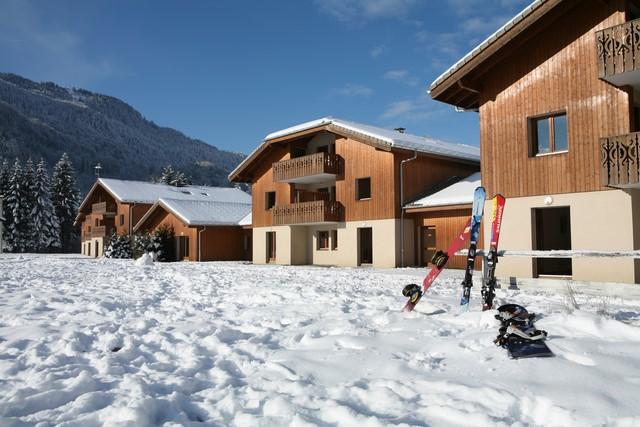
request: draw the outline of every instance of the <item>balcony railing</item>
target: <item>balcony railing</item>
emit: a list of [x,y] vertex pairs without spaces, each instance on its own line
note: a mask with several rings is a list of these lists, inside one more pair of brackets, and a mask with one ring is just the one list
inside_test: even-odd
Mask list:
[[603,185],[622,188],[637,187],[640,183],[640,132],[605,138],[601,139],[601,167],[602,181]]
[[318,201],[290,204],[288,205],[276,205],[273,209],[273,225],[286,225],[312,223],[333,222],[338,222],[342,220],[343,216],[343,207],[339,202],[333,201],[327,201],[322,200]]
[[[599,68],[599,77],[607,80],[611,77],[619,74],[640,69],[640,19],[631,21],[596,32],[596,38]],[[634,82],[621,82],[620,83],[631,84]]]
[[330,174],[335,175],[339,173],[340,167],[340,157],[334,154],[321,152],[314,154],[308,155],[278,162],[273,164],[273,180],[277,182],[291,182],[299,178],[310,177],[316,175]]
[[115,213],[116,209],[114,205],[110,204],[109,203],[108,205],[106,201],[105,202],[101,202],[92,204],[92,213],[97,214],[111,214],[115,215]]

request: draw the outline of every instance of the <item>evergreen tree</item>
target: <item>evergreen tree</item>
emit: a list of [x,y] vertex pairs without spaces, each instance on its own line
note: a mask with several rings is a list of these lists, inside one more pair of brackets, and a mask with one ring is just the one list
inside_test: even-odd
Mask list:
[[53,173],[51,191],[51,200],[60,225],[60,240],[62,251],[67,252],[77,251],[77,246],[79,239],[78,233],[74,229],[73,225],[79,205],[79,192],[76,186],[75,173],[71,161],[65,152],[54,168]]
[[176,174],[171,165],[166,165],[162,170],[160,179],[160,183],[162,183],[168,185],[172,185],[171,183],[173,182]]
[[185,175],[181,172],[177,172],[174,177],[170,184],[171,185],[178,187],[183,187],[189,185],[191,185],[191,180]]
[[0,235],[0,240],[6,241],[7,239],[8,211],[6,202],[10,175],[10,167],[7,159],[2,159],[2,162],[0,164],[0,197],[3,201],[2,206],[2,210],[0,213],[0,217],[6,218],[2,228],[2,235]]
[[[25,209],[30,213],[32,212],[35,204],[36,193],[34,176],[35,176],[33,161],[29,157],[25,164],[23,172],[23,184],[26,188],[24,201]],[[25,251],[29,252],[36,251],[36,236],[35,225],[33,217],[29,215],[25,224],[24,235],[25,243]]]
[[31,216],[33,222],[34,236],[34,249],[39,252],[48,251],[53,248],[60,248],[61,244],[60,239],[60,226],[51,201],[51,187],[45,161],[42,159],[37,166],[34,176],[33,186],[34,201]]
[[5,203],[8,215],[6,225],[6,240],[13,252],[24,252],[28,249],[30,234],[30,225],[31,221],[29,217],[30,213],[26,200],[28,199],[28,185],[26,185],[22,168],[18,159],[16,159],[9,180]]

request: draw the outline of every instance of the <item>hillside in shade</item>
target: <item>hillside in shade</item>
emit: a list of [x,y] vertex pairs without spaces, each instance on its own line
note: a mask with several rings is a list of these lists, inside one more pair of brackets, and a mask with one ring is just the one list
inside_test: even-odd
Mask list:
[[23,161],[30,157],[36,161],[43,157],[51,167],[64,152],[68,153],[76,169],[80,189],[85,192],[94,181],[94,165],[100,161],[103,168],[103,176],[124,179],[149,180],[160,175],[161,168],[169,163],[190,176],[194,184],[222,186],[228,186],[227,174],[243,159],[244,155],[221,150],[202,141],[190,138],[176,130],[159,126],[143,117],[141,113],[119,99],[77,88],[64,88],[50,82],[38,83],[13,74],[0,73],[0,156],[12,161],[17,157]]

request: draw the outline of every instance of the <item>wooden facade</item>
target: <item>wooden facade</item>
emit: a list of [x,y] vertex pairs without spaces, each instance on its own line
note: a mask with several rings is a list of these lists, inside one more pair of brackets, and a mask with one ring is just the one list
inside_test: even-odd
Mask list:
[[[231,179],[252,183],[252,223],[254,230],[263,229],[262,233],[273,233],[272,227],[296,226],[296,232],[290,231],[292,241],[278,244],[297,248],[292,256],[296,264],[303,263],[299,254],[303,245],[311,245],[304,250],[309,254],[317,249],[317,235],[312,233],[304,237],[299,226],[326,226],[336,237],[338,228],[343,238],[343,247],[350,245],[356,250],[361,241],[357,229],[371,227],[371,221],[390,221],[389,225],[375,225],[396,234],[388,237],[390,242],[385,250],[392,253],[400,241],[394,222],[399,226],[402,215],[400,195],[400,174],[401,162],[412,157],[415,152],[379,143],[372,137],[353,131],[345,131],[329,124],[271,139],[263,143],[242,166],[231,175]],[[418,152],[417,158],[404,166],[404,203],[416,198],[432,188],[454,177],[467,177],[480,169],[477,161],[457,159]],[[445,221],[438,221],[442,242],[451,240],[460,230],[464,224],[451,235],[452,227],[445,226]],[[366,181],[367,196],[363,196],[358,187]],[[266,247],[270,237],[265,234],[260,245]],[[319,254],[318,259],[329,260],[327,254]],[[406,259],[406,265],[414,265],[414,259]],[[261,252],[257,256],[268,261],[268,257]],[[406,216],[407,224],[414,218]],[[374,239],[384,239],[380,233]],[[357,256],[349,255],[356,263]],[[336,260],[323,262],[340,263]]]

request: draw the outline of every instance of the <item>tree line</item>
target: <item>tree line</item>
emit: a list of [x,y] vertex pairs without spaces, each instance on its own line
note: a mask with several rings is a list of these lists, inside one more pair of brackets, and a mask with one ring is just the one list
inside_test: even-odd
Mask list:
[[12,165],[4,158],[0,164],[0,196],[3,200],[2,214],[4,218],[3,237],[5,250],[22,253],[27,252],[77,252],[79,236],[73,225],[80,203],[80,194],[77,188],[74,168],[67,154],[65,152],[54,167],[51,176],[43,159],[36,166],[30,158],[22,165],[17,157]]

